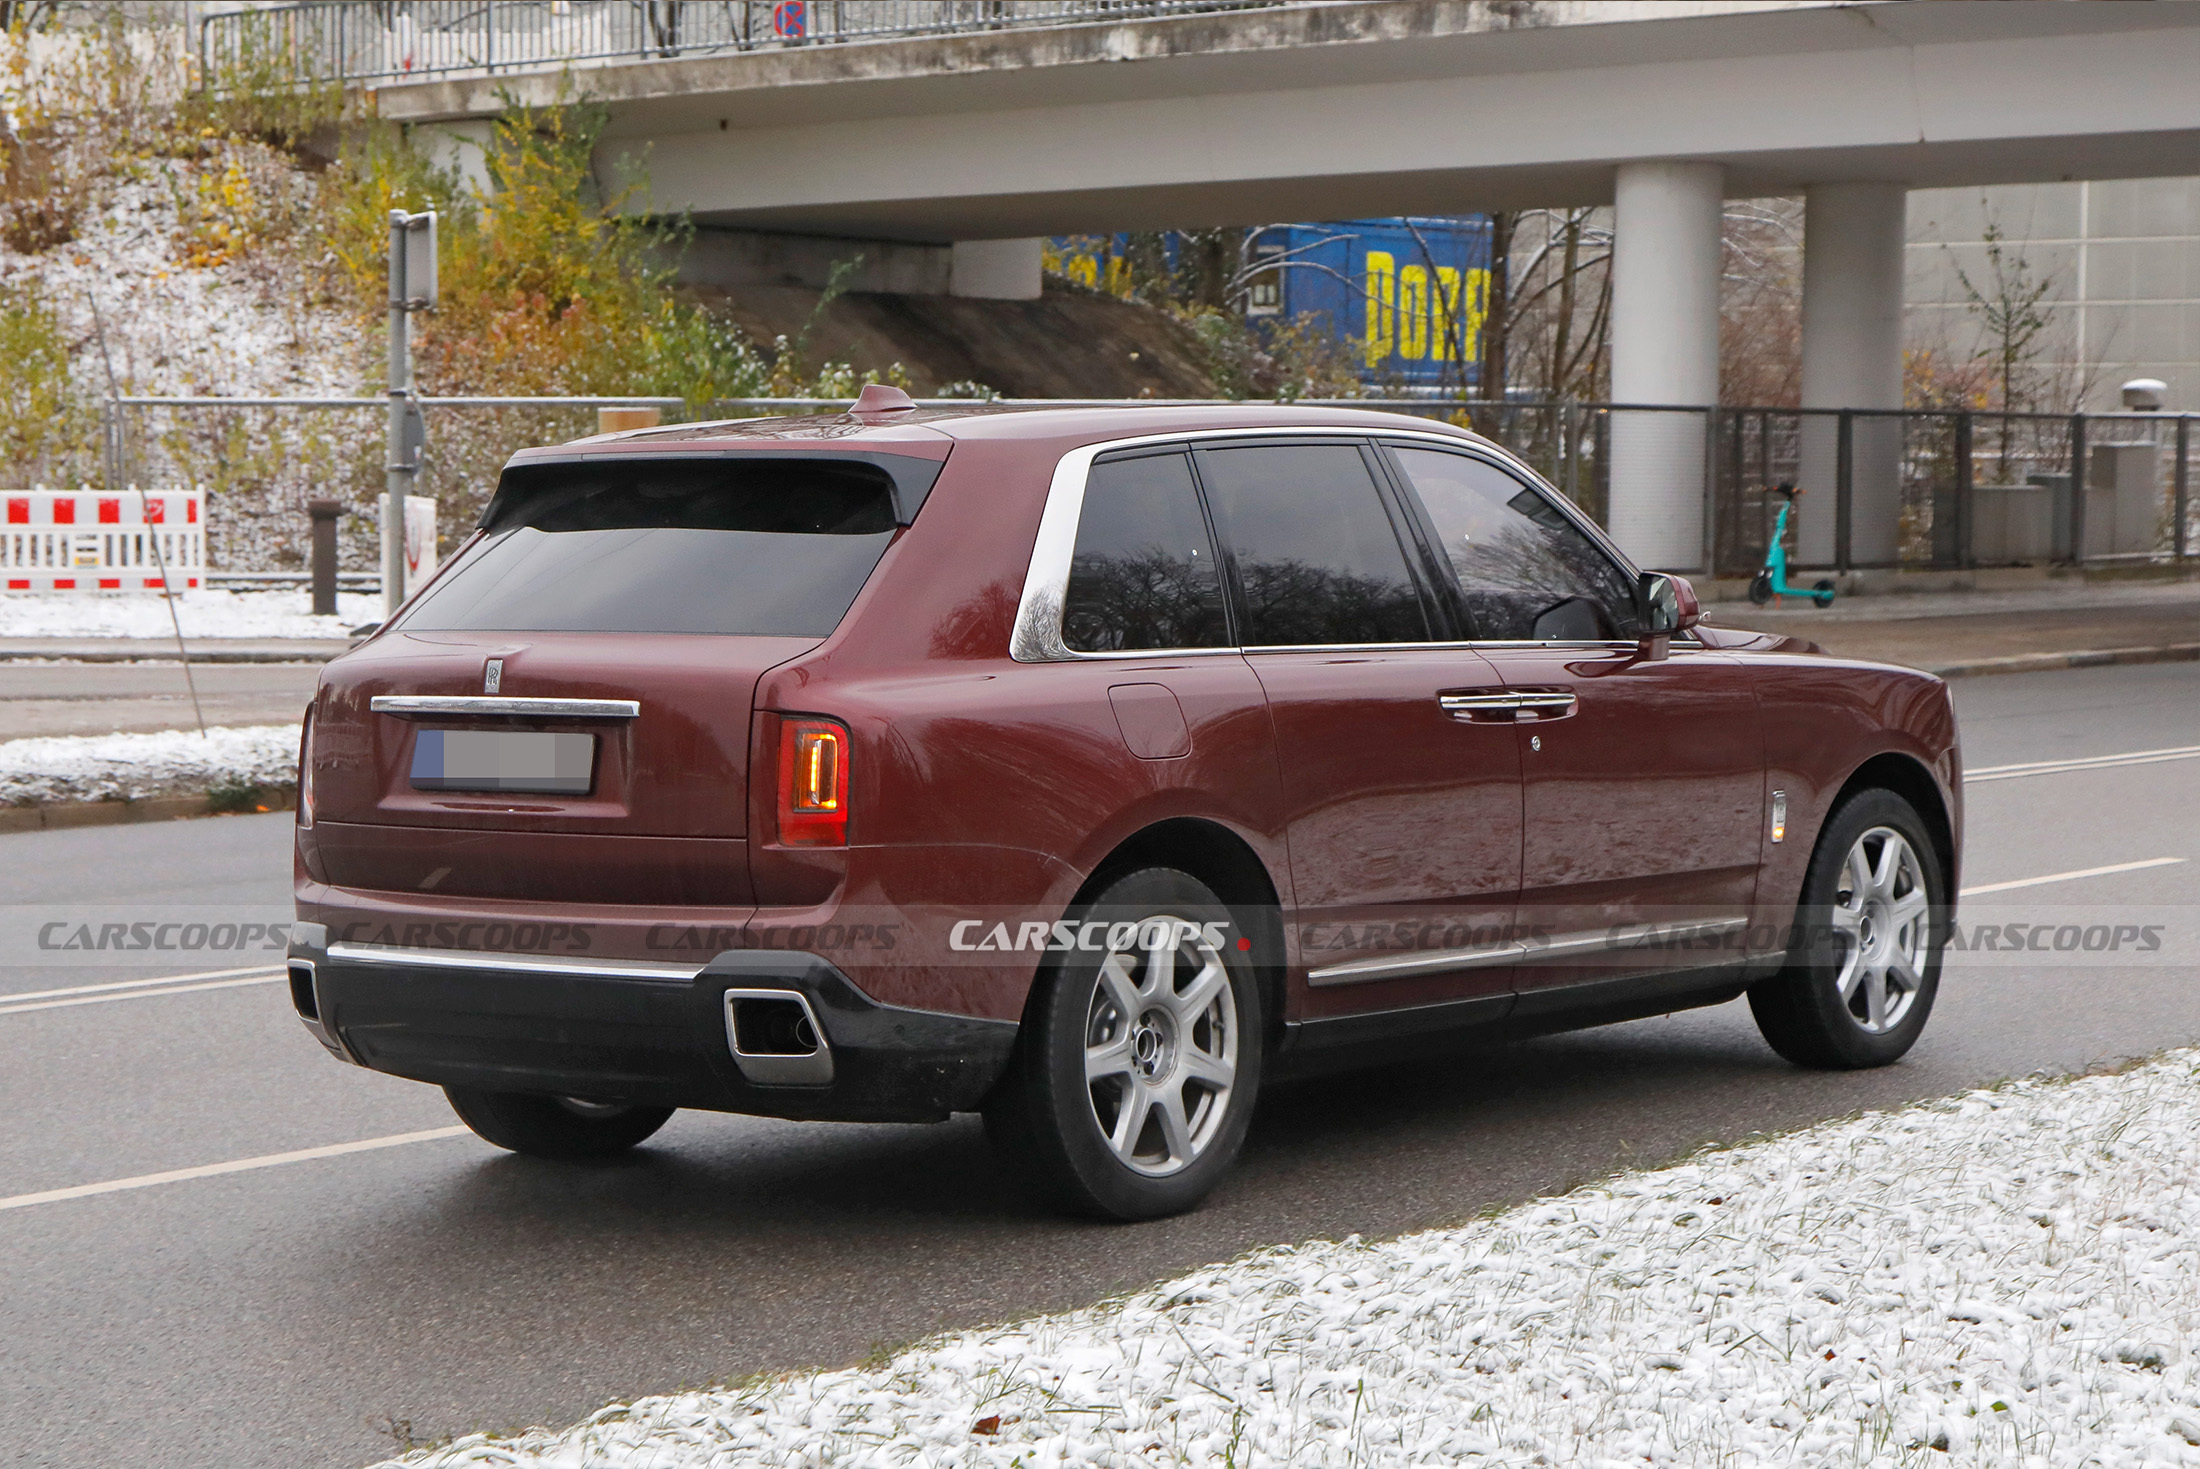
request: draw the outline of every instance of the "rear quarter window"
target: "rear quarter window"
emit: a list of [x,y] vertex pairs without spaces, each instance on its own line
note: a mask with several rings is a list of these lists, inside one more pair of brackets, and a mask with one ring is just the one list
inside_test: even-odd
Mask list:
[[508,471],[483,527],[485,535],[430,588],[398,624],[409,631],[587,631],[824,637],[835,629],[897,532],[893,481],[883,469],[864,462],[756,456],[678,462],[618,459],[575,465],[523,465]]

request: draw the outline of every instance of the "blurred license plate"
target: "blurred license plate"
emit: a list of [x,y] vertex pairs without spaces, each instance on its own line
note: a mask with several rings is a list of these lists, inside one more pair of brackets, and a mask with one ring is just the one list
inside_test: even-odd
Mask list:
[[596,736],[588,733],[488,730],[424,730],[417,733],[410,782],[417,789],[586,795],[592,788]]

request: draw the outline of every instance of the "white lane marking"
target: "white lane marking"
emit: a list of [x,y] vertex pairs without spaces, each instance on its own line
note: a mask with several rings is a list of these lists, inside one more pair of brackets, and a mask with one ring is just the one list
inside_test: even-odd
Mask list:
[[0,1211],[139,1189],[456,1137],[469,1132],[464,1126],[451,1126],[174,1170],[102,1182],[0,1198]]
[[272,968],[263,966],[165,976],[41,991],[17,993],[0,993],[0,1007],[19,1002],[119,990],[214,980],[250,975],[254,976],[288,973],[286,968]]
[[2094,877],[2181,864],[2188,859],[2181,857],[2165,857],[2064,872],[1965,888],[1958,894],[1965,897]]
[[2200,745],[2129,752],[2093,757],[2079,757],[1978,768],[1965,774],[1966,783],[1993,781],[2040,775],[2200,758]]
[[172,995],[275,983],[286,979],[284,972],[253,977],[188,985],[180,985],[118,993],[88,995],[23,1004],[0,1004],[0,1017],[60,1008],[68,1008],[94,1004],[165,997]]

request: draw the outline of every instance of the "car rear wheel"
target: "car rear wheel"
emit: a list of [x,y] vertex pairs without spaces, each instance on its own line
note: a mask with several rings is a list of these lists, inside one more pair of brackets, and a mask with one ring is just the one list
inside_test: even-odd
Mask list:
[[1027,1004],[1016,1060],[986,1109],[987,1130],[1001,1150],[1061,1204],[1075,1212],[1126,1220],[1154,1218],[1191,1208],[1213,1188],[1242,1146],[1261,1075],[1263,1022],[1257,981],[1225,906],[1203,883],[1174,869],[1150,868],[1117,879],[1072,920],[1093,945],[1063,955]]
[[1822,1069],[1852,1069],[1890,1064],[1908,1051],[1924,1027],[1936,994],[1944,942],[1945,882],[1923,823],[1910,803],[1889,791],[1863,791],[1842,804],[1828,821],[1808,870],[1789,962],[1780,974],[1750,989],[1751,1009],[1762,1033],[1777,1052],[1797,1064]]
[[551,1159],[576,1160],[608,1158],[627,1151],[655,1133],[671,1116],[674,1109],[446,1086],[446,1095],[461,1120],[485,1141],[514,1152]]

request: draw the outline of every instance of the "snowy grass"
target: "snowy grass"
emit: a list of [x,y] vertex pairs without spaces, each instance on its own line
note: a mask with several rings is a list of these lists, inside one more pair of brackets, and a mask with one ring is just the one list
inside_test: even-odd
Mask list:
[[[344,639],[350,629],[382,618],[379,593],[339,593],[337,615],[315,617],[311,612],[311,592],[303,587],[293,590],[196,590],[181,595],[176,614],[186,638],[291,638]],[[174,629],[168,608],[159,595],[112,595],[20,592],[0,594],[0,637],[173,639]]]
[[393,1462],[429,1469],[729,1469],[733,1466],[1502,1465],[2200,1465],[2200,1378],[2191,1349],[2200,1315],[2200,1052],[2185,1051],[2122,1074],[2023,1083],[1734,1148],[1518,1207],[1488,1220],[1377,1244],[1351,1239],[1266,1250],[1088,1310],[934,1339],[878,1367],[805,1374],[609,1407],[572,1429],[470,1437]]
[[299,730],[296,724],[210,728],[203,737],[196,730],[19,739],[0,742],[0,805],[131,799],[203,794],[224,788],[287,787],[295,783]]

